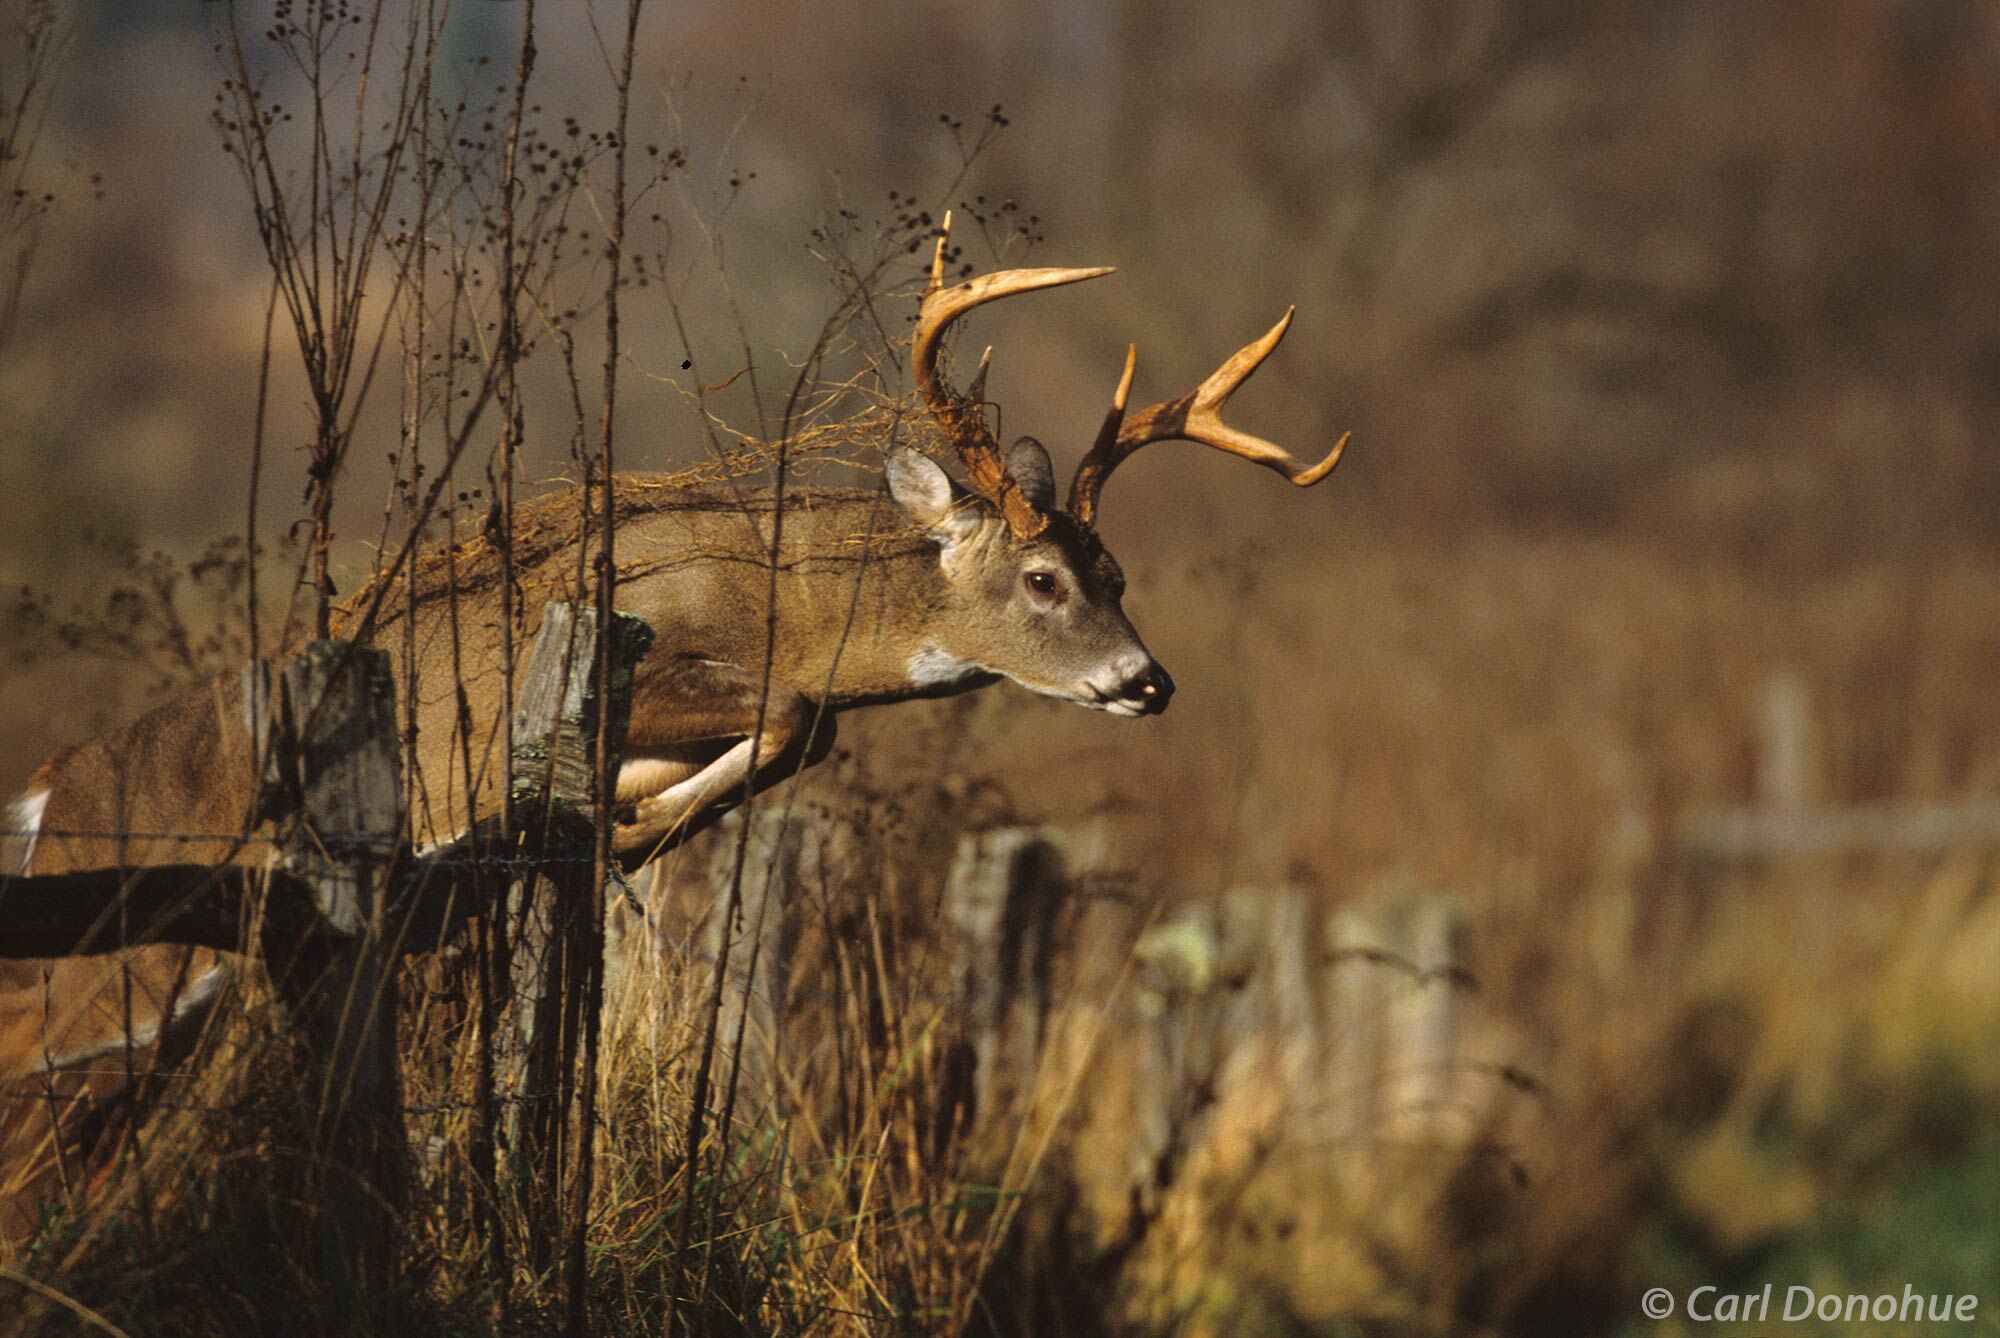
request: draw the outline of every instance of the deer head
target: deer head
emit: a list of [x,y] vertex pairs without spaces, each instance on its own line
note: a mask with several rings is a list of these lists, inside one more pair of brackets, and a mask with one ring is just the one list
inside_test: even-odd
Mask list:
[[945,287],[941,278],[951,222],[945,216],[912,343],[913,372],[920,396],[963,463],[967,483],[961,488],[931,459],[907,448],[890,453],[887,469],[890,491],[907,516],[936,542],[952,610],[936,625],[949,630],[911,672],[948,681],[973,672],[1003,675],[1034,691],[1125,716],[1163,712],[1175,688],[1171,676],[1148,652],[1122,610],[1123,573],[1096,533],[1095,522],[1102,484],[1124,459],[1151,442],[1179,438],[1198,442],[1273,468],[1301,487],[1318,482],[1335,468],[1348,440],[1344,434],[1324,460],[1305,466],[1274,444],[1230,427],[1220,419],[1223,405],[1281,341],[1293,317],[1290,310],[1270,332],[1238,352],[1191,393],[1126,416],[1137,348],[1129,348],[1123,373],[1098,437],[1074,474],[1066,509],[1057,509],[1051,459],[1038,442],[1024,437],[1003,453],[987,426],[981,398],[992,351],[988,349],[965,395],[954,391],[936,365],[945,332],[966,311],[1000,298],[1112,274],[1111,267],[1006,270]]

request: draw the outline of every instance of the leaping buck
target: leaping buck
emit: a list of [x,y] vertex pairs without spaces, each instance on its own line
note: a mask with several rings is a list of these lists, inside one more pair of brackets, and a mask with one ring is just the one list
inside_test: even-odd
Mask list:
[[[981,400],[985,364],[965,395],[951,388],[937,365],[947,330],[988,301],[1104,276],[1109,268],[1007,270],[944,287],[942,237],[911,345],[915,387],[938,434],[956,450],[964,482],[918,451],[897,447],[886,454],[887,491],[804,488],[787,496],[772,583],[773,493],[676,487],[637,477],[617,480],[617,605],[650,623],[656,639],[635,675],[632,713],[617,783],[616,855],[633,868],[707,826],[745,796],[818,760],[833,742],[833,717],[847,708],[965,692],[1007,678],[1034,692],[1129,717],[1164,711],[1175,687],[1122,612],[1123,574],[1095,531],[1101,488],[1122,462],[1149,443],[1182,438],[1251,460],[1307,487],[1334,469],[1347,438],[1311,465],[1222,421],[1222,407],[1286,335],[1291,312],[1188,394],[1127,415],[1135,358],[1130,352],[1109,411],[1059,507],[1049,455],[1029,437],[1003,451],[988,427]],[[231,677],[47,762],[12,811],[20,834],[0,856],[21,873],[246,857],[225,841],[160,840],[160,835],[236,831],[253,790],[253,758]],[[413,673],[398,688],[417,702],[415,841],[445,842],[499,804],[495,782],[473,800],[460,780],[462,730],[470,726],[475,765],[496,776],[503,687],[499,553],[482,541],[419,567],[413,611],[390,599],[377,626],[343,630],[395,647],[412,631]],[[127,1055],[126,1017],[143,1045],[159,1030],[167,998],[204,999],[223,969],[208,957],[163,945],[115,955],[0,967],[0,1072],[62,1069],[98,1055]],[[524,630],[577,569],[574,487],[521,508],[514,560]],[[134,981],[128,1008],[120,968]]]

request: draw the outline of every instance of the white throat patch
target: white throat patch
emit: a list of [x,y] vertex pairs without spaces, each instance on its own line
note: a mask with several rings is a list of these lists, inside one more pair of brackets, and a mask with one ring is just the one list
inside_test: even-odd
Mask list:
[[921,644],[906,663],[906,673],[910,682],[921,687],[943,686],[958,683],[986,671],[979,664],[947,653],[930,641]]
[[20,852],[19,867],[11,872],[21,874],[29,872],[44,815],[52,792],[45,790],[23,795],[5,810],[4,831],[0,831],[0,837],[7,837],[19,842],[18,848]]

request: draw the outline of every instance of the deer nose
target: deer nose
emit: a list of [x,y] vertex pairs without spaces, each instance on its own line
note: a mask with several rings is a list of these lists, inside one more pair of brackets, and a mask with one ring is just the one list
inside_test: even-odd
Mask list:
[[1145,671],[1126,684],[1125,697],[1139,703],[1146,714],[1159,714],[1165,710],[1175,689],[1174,679],[1158,661],[1151,661]]

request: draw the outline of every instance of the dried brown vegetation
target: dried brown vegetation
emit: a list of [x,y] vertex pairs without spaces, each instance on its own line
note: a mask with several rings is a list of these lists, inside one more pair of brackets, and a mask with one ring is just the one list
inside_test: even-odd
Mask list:
[[[1971,2],[1703,5],[1273,3],[1250,24],[1229,7],[1035,4],[931,19],[941,59],[913,63],[831,30],[768,55],[765,101],[730,139],[737,95],[667,78],[630,140],[653,175],[633,186],[620,457],[724,480],[769,463],[758,443],[865,466],[900,410],[895,373],[920,246],[946,203],[984,215],[978,261],[1052,249],[1014,191],[1054,218],[1061,252],[1119,257],[1126,286],[1039,340],[1001,336],[993,390],[1011,429],[1093,423],[1128,330],[1147,331],[1147,375],[1167,387],[1296,300],[1305,358],[1259,382],[1258,431],[1302,443],[1358,427],[1338,497],[1300,499],[1182,447],[1148,452],[1116,528],[1139,622],[1186,689],[1172,713],[1143,728],[1001,693],[852,720],[838,761],[798,781],[795,802],[837,836],[796,914],[778,1112],[744,1100],[710,1161],[686,1155],[702,1021],[704,846],[678,855],[656,907],[606,1019],[588,1290],[603,1327],[658,1328],[674,1291],[693,1331],[940,1330],[1574,1334],[1636,1330],[1642,1286],[1756,1275],[1878,1289],[1918,1275],[1993,1299],[1991,1114],[2000,1104],[2000,903],[1989,844],[1718,862],[1687,839],[1704,812],[1766,799],[1765,693],[1788,676],[1810,700],[1805,806],[1993,803],[2000,775],[1997,320],[1995,21]],[[112,198],[0,226],[0,243],[38,242],[31,284],[1,294],[2,487],[17,502],[0,561],[36,589],[11,622],[0,722],[8,776],[137,703],[156,677],[137,663],[241,653],[173,606],[172,566],[139,560],[108,618],[62,614],[114,565],[76,542],[80,521],[176,549],[237,524],[270,280],[225,175],[178,141],[156,164],[128,121],[95,131],[71,108],[52,132],[112,163]],[[426,533],[477,566],[504,476],[584,469],[598,424],[586,370],[601,351],[606,110],[555,98],[602,81],[594,48],[547,36],[516,149],[531,182],[497,258],[516,34],[454,33],[491,50],[423,159],[432,224],[382,242],[405,299],[372,289],[358,314],[411,349],[401,406],[379,388],[370,418],[294,412],[314,384],[273,363],[268,443],[362,444],[320,516],[334,582],[369,594],[455,449],[465,453]],[[1269,1077],[1284,1057],[1246,1048],[1171,1181],[1135,1209],[1123,1160],[1157,1074],[1113,1023],[1151,1007],[1202,1008],[1139,944],[1236,887],[1300,890],[1314,970],[1342,917],[1449,899],[1464,912],[1466,1053],[1519,1069],[1502,1159],[1463,1158],[1465,1127],[1330,1146]],[[251,996],[144,1139],[148,1168],[83,1195],[0,1280],[24,1325],[79,1323],[57,1293],[127,1328],[241,1333],[322,1301],[303,1261],[245,1274],[244,1254],[283,1237],[287,1105],[262,1002]],[[1026,1101],[1000,1133],[963,1124],[963,1029],[936,909],[957,835],[1027,821],[1097,834],[1099,855],[1059,916],[1058,996]],[[491,1253],[474,1232],[475,1064],[410,1065],[411,1137],[441,1150],[432,1211],[408,1223],[421,1322],[471,1332],[491,1323]],[[654,38],[709,71],[750,59],[751,35],[814,20],[778,2],[680,11]],[[464,980],[439,969],[410,983],[412,1043],[469,1056]],[[565,1295],[507,1211],[516,1327],[556,1326]],[[125,40],[94,27],[110,68],[202,57],[172,29]],[[963,178],[872,210],[821,177],[836,162],[851,183]],[[290,521],[301,468],[271,445],[263,512]],[[584,520],[520,503],[517,552]],[[1008,116],[921,125],[992,86]],[[830,199],[807,256],[774,244]],[[788,415],[766,347],[809,392]],[[502,308],[519,312],[520,368],[503,355]]]

